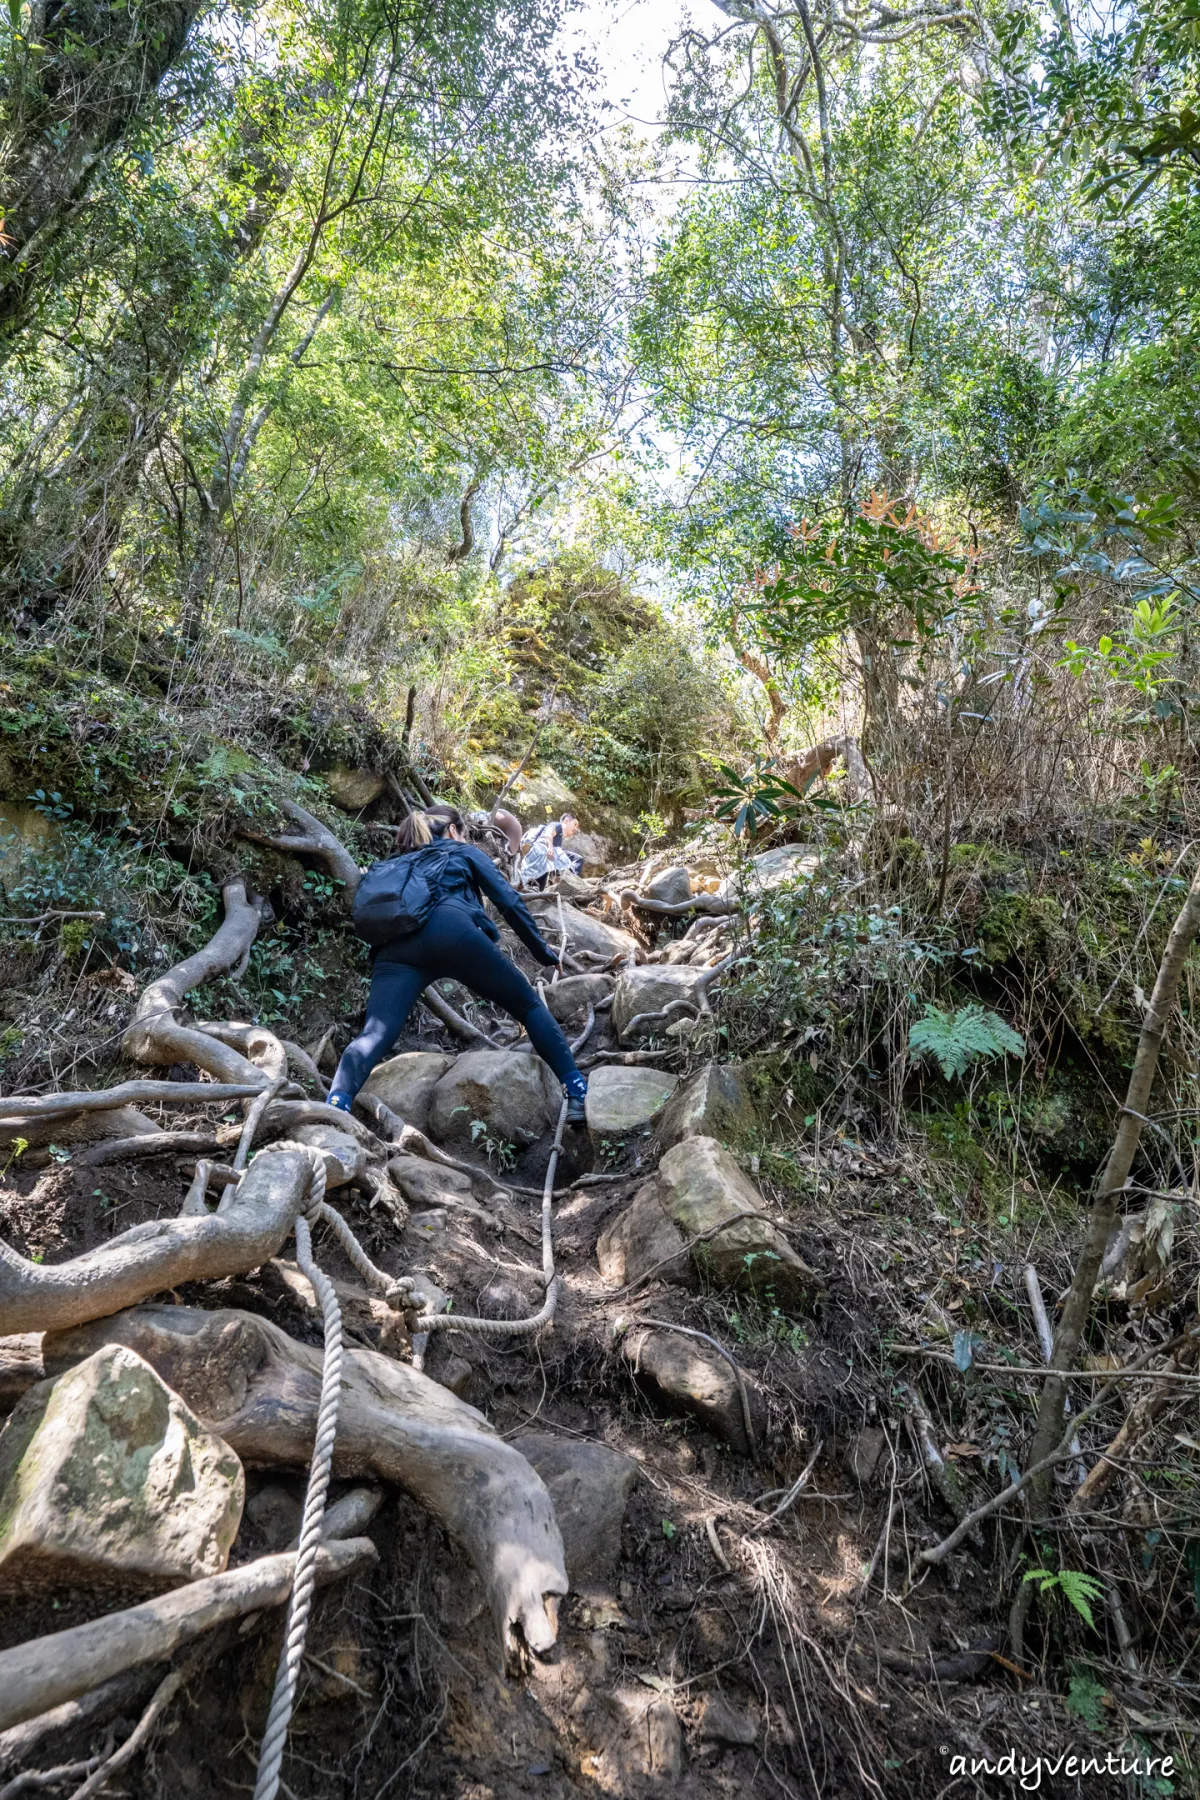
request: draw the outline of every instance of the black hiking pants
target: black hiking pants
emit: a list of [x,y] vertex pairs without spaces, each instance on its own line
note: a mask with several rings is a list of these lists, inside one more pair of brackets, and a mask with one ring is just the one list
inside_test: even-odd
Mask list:
[[352,1100],[373,1069],[392,1049],[422,991],[436,979],[451,978],[466,985],[482,998],[502,1007],[523,1025],[535,1050],[562,1083],[582,1095],[586,1088],[563,1032],[530,983],[462,907],[445,901],[437,906],[421,930],[379,951],[373,967],[364,1028],[342,1056],[330,1091]]

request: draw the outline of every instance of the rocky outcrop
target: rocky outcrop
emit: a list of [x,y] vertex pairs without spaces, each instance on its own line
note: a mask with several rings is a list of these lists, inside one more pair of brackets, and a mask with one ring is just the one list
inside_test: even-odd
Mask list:
[[612,977],[597,973],[567,976],[545,988],[546,1004],[554,1018],[562,1023],[582,1017],[589,1003],[594,1007],[613,993],[614,983]]
[[11,1589],[92,1586],[156,1590],[223,1571],[241,1519],[245,1483],[240,1460],[229,1446],[207,1429],[140,1355],[126,1347],[109,1344],[57,1379],[40,1382],[20,1400],[0,1437],[0,1584]]
[[[726,1359],[701,1341],[661,1329],[639,1328],[629,1331],[622,1343],[622,1351],[635,1373],[669,1403],[691,1414],[707,1429],[741,1455],[749,1455],[753,1447],[747,1432],[737,1374]],[[761,1440],[766,1424],[766,1407],[761,1388],[750,1374],[742,1372],[755,1440]]]
[[748,1747],[757,1743],[758,1729],[754,1719],[748,1712],[735,1707],[720,1694],[708,1693],[701,1697],[697,1734],[700,1740],[724,1745]]
[[364,1085],[363,1092],[380,1100],[402,1119],[423,1132],[428,1128],[430,1098],[435,1087],[454,1062],[453,1056],[431,1052],[409,1052],[391,1058],[379,1064]]
[[655,1129],[656,1142],[664,1149],[670,1149],[687,1138],[703,1136],[726,1140],[750,1129],[755,1123],[754,1108],[738,1065],[710,1063],[676,1090],[658,1118]]
[[648,1127],[663,1110],[678,1086],[678,1076],[650,1068],[609,1065],[596,1068],[589,1077],[587,1104],[587,1121],[590,1131],[597,1137],[620,1137]]
[[534,1142],[557,1120],[562,1094],[549,1069],[537,1056],[507,1051],[472,1051],[459,1056],[435,1086],[430,1099],[428,1131],[439,1143],[481,1148],[484,1134],[523,1147]]
[[394,1156],[388,1162],[388,1172],[406,1199],[415,1208],[440,1207],[460,1200],[471,1201],[473,1192],[470,1177],[456,1170],[446,1168],[420,1157],[403,1154]]
[[[573,956],[590,955],[608,960],[617,957],[633,960],[639,948],[634,937],[629,933],[577,908],[564,900],[562,904],[562,920],[567,933],[566,950]],[[552,949],[557,953],[561,936],[558,898],[553,892],[525,896],[526,902]]]
[[566,1570],[574,1586],[606,1579],[614,1570],[621,1554],[621,1530],[628,1502],[640,1472],[636,1461],[600,1443],[528,1432],[518,1435],[513,1444],[533,1466],[551,1494],[563,1541]]
[[581,832],[568,843],[568,850],[583,859],[582,872],[584,877],[602,876],[613,862],[614,850],[612,842],[598,833],[587,833]]
[[603,1231],[596,1247],[602,1273],[609,1283],[620,1287],[650,1274],[665,1280],[702,1279],[711,1286],[750,1290],[788,1310],[804,1306],[822,1283],[766,1216],[762,1196],[728,1153],[711,1137],[685,1139],[664,1156],[655,1175],[639,1189],[630,1206]]
[[639,1025],[637,1021],[642,1015],[656,1015],[678,1002],[688,1002],[694,1009],[698,1008],[698,985],[703,971],[687,966],[673,965],[645,965],[623,970],[618,979],[613,999],[612,1022],[619,1039],[624,1042],[652,1033],[661,1038],[670,1023],[685,1012],[683,1006],[667,1019]]
[[745,890],[751,897],[757,892],[772,889],[797,878],[811,879],[821,864],[821,854],[814,845],[793,843],[775,847],[750,859],[744,876],[730,876],[719,889],[722,898],[736,899]]
[[644,896],[648,899],[670,905],[685,904],[692,897],[692,883],[690,873],[686,867],[679,865],[662,871],[647,882],[643,890]]

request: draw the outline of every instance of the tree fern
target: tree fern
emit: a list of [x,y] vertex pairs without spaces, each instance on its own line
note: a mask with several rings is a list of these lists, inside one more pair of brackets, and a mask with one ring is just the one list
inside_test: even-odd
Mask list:
[[1022,1055],[1025,1049],[1025,1040],[997,1014],[973,1003],[949,1012],[932,1004],[926,1006],[923,1016],[912,1025],[909,1036],[909,1048],[916,1055],[937,1060],[945,1077],[962,1076],[972,1065],[1006,1055]]

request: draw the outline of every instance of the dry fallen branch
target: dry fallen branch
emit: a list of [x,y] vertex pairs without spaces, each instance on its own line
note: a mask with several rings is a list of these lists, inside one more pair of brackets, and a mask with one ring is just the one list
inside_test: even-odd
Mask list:
[[141,1703],[154,1684],[153,1671],[144,1667],[115,1677],[75,1699],[40,1714],[0,1734],[0,1769],[9,1770],[20,1764],[28,1765],[46,1738],[59,1743],[66,1733],[84,1725],[100,1726],[119,1713],[132,1713]]
[[[556,1635],[557,1597],[567,1591],[561,1540],[550,1496],[520,1452],[500,1438],[482,1415],[412,1368],[371,1350],[347,1350],[333,1466],[337,1478],[370,1476],[400,1486],[415,1497],[469,1553],[483,1583],[505,1654],[548,1651]],[[51,1372],[81,1360],[106,1343],[123,1343],[144,1357],[201,1418],[252,1466],[306,1467],[312,1453],[321,1381],[322,1351],[296,1342],[267,1320],[236,1311],[208,1312],[179,1306],[138,1308],[44,1340],[43,1355]]]
[[293,1151],[260,1158],[246,1174],[231,1205],[223,1212],[143,1223],[65,1264],[48,1265],[31,1263],[0,1241],[0,1314],[9,1333],[60,1330],[97,1319],[184,1282],[246,1273],[276,1253],[290,1232],[309,1186],[309,1157]]
[[713,918],[725,917],[738,913],[741,909],[739,901],[722,899],[715,895],[702,892],[694,895],[687,901],[672,903],[651,899],[627,888],[615,896],[622,907],[635,906],[641,911],[664,917],[679,917],[690,913]]
[[[227,1620],[287,1601],[296,1556],[286,1551],[193,1583],[134,1607],[102,1617],[75,1628],[35,1639],[0,1654],[0,1731],[84,1695],[127,1670],[143,1664],[166,1661],[183,1646]],[[326,1545],[320,1553],[319,1578],[327,1583],[373,1563],[377,1552],[368,1538]]]
[[[1084,1476],[1068,1504],[1071,1511],[1085,1510],[1096,1502],[1121,1471],[1121,1464],[1131,1458],[1164,1409],[1180,1395],[1165,1381],[1141,1394],[1133,1403],[1121,1428],[1093,1468]],[[1193,1368],[1200,1353],[1200,1331],[1192,1340],[1181,1346],[1163,1369],[1154,1372],[1164,1377],[1181,1375]]]
[[473,1025],[455,1010],[432,985],[422,992],[420,1000],[430,1013],[456,1035],[468,1042],[478,1043],[492,1049],[498,1049],[503,1047],[493,1038],[481,1029]]
[[171,1671],[159,1684],[135,1728],[126,1739],[70,1796],[70,1800],[91,1800],[145,1745],[158,1722],[193,1671],[192,1663]]
[[1119,1385],[1120,1379],[1139,1374],[1153,1358],[1161,1354],[1170,1354],[1200,1334],[1200,1322],[1166,1344],[1154,1346],[1109,1379],[1087,1407],[1080,1412],[1061,1439],[1041,1461],[1034,1463],[1009,1486],[967,1515],[947,1538],[919,1553],[918,1561],[924,1564],[939,1564],[983,1520],[1002,1510],[1025,1491],[1033,1481],[1073,1455],[1072,1444],[1077,1432],[1096,1415]]

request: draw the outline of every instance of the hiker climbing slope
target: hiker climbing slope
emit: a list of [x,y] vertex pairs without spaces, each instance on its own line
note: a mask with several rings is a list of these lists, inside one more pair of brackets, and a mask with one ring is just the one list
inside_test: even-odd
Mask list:
[[561,818],[527,830],[521,840],[521,858],[517,878],[523,888],[545,888],[550,876],[569,872],[580,873],[583,859],[564,849],[564,843],[580,831],[579,821],[573,813],[565,812]]
[[534,1048],[562,1083],[571,1123],[583,1122],[587,1086],[560,1028],[527,979],[498,947],[499,931],[482,907],[483,896],[490,898],[527,948],[546,967],[557,962],[519,896],[479,848],[466,841],[464,819],[453,807],[437,806],[412,814],[396,834],[401,853],[374,866],[364,878],[355,900],[355,926],[375,950],[365,1027],[343,1054],[333,1081],[328,1103],[348,1111],[360,1087],[398,1038],[419,995],[432,981],[449,976],[506,1010],[523,1024]]

